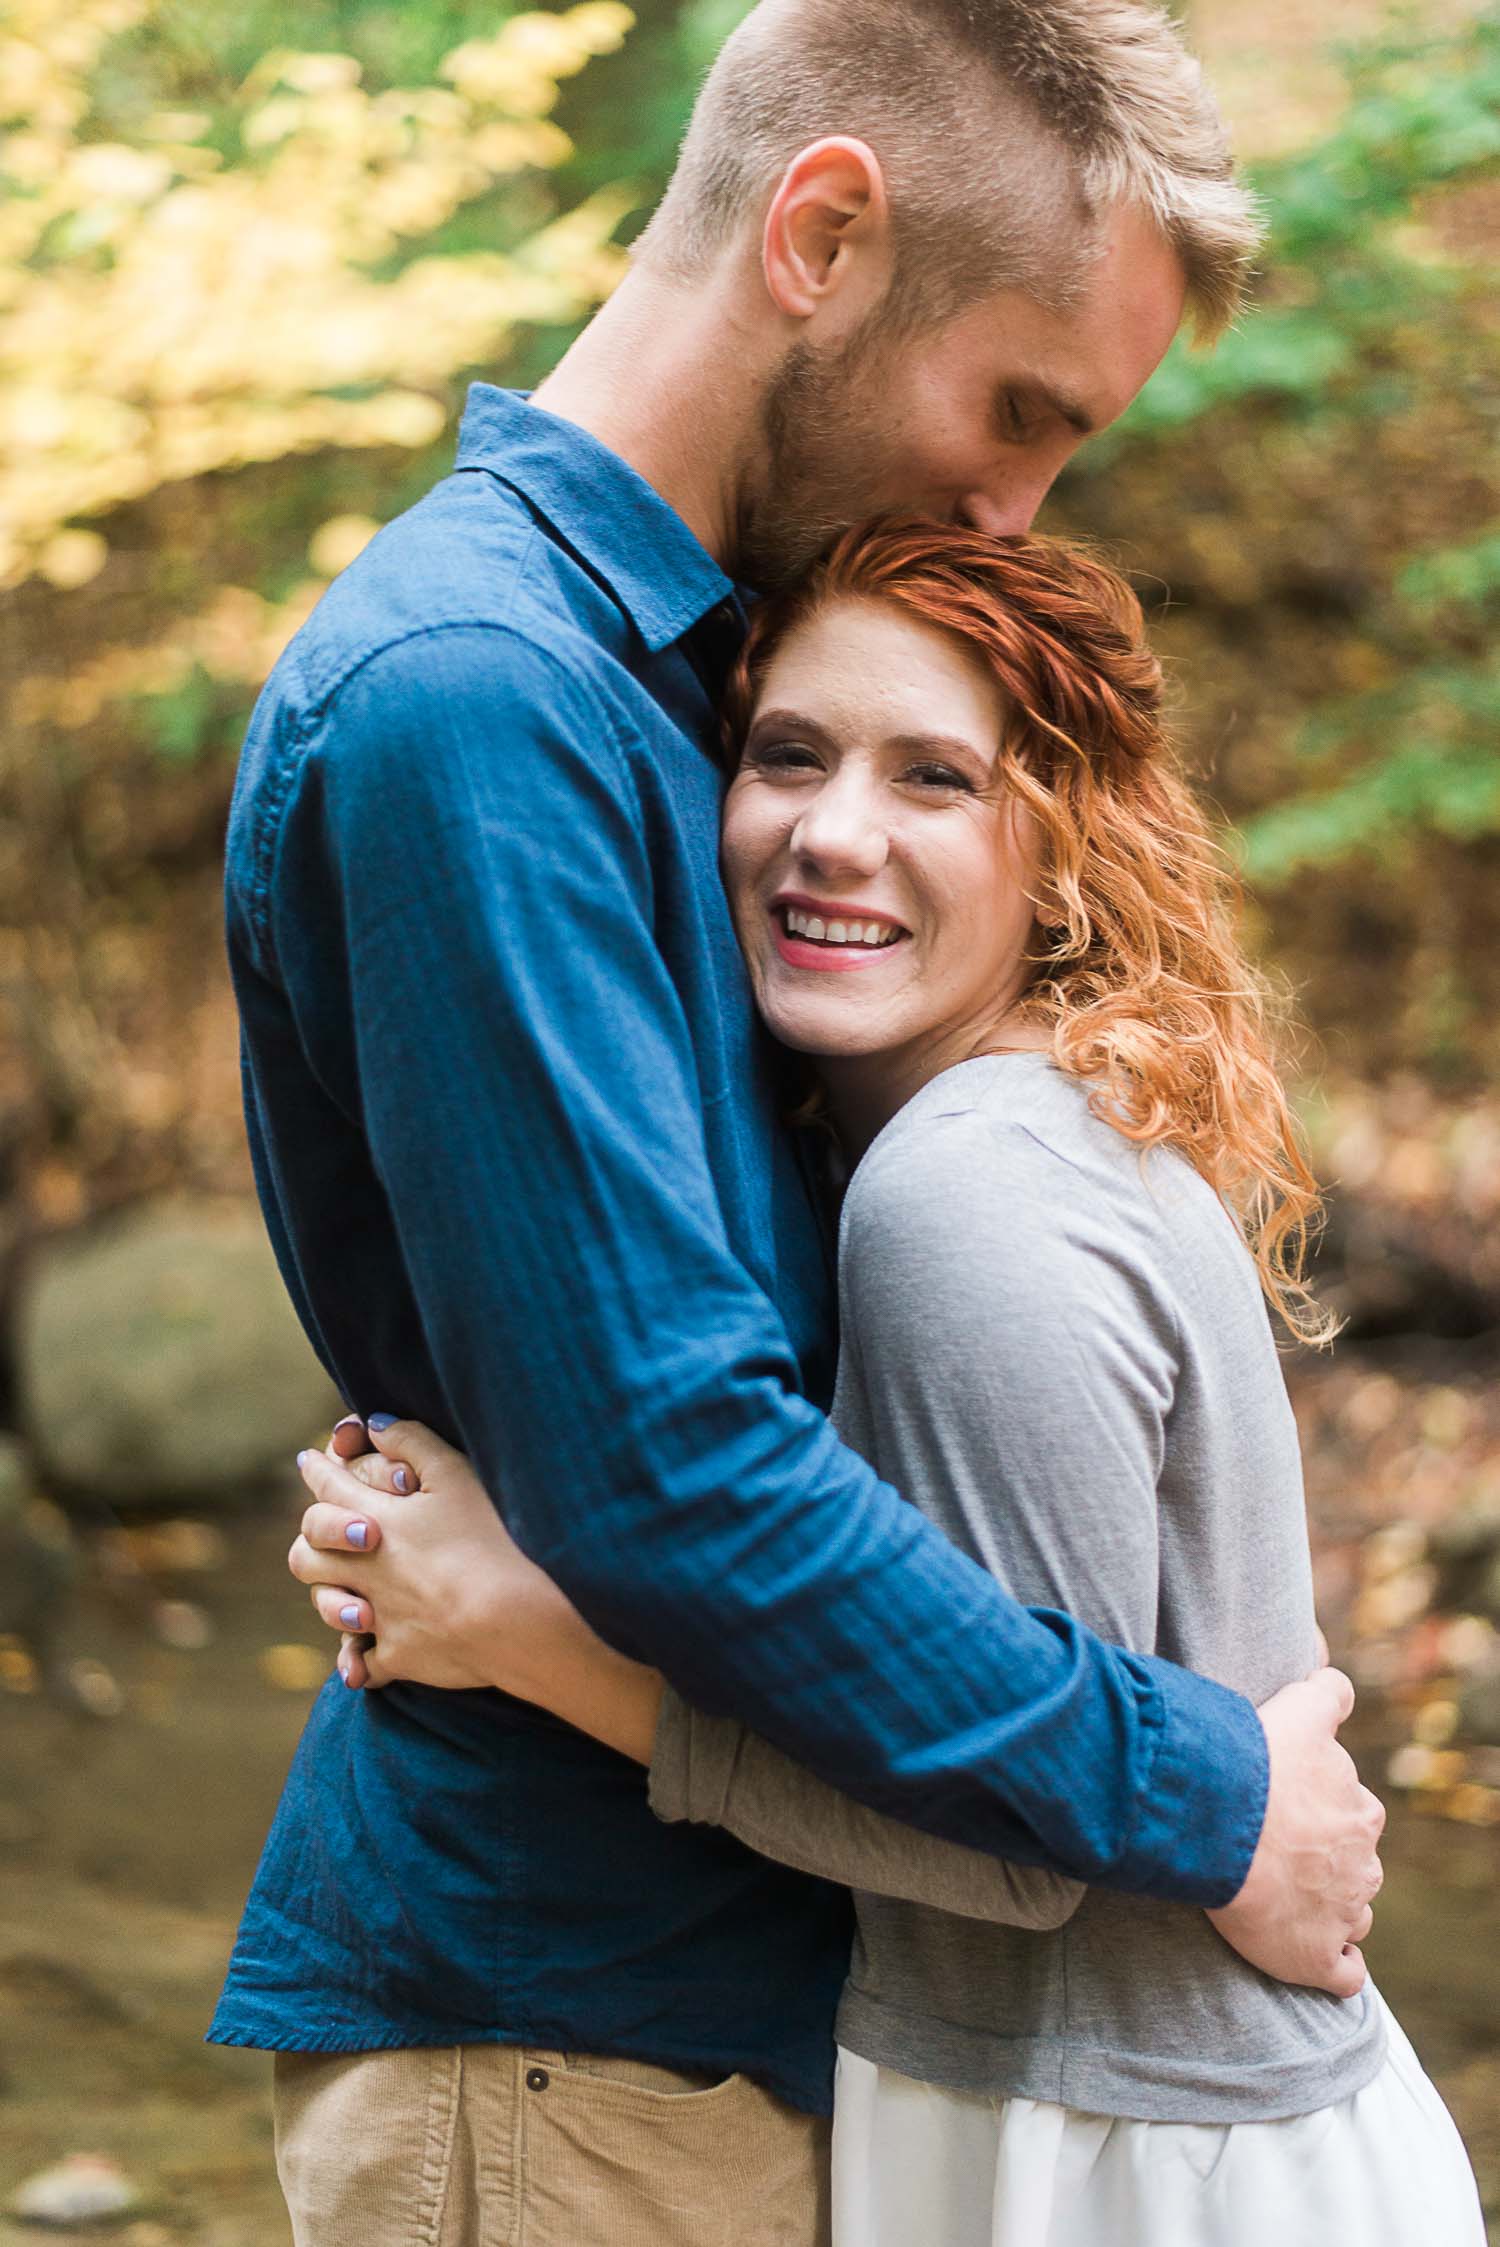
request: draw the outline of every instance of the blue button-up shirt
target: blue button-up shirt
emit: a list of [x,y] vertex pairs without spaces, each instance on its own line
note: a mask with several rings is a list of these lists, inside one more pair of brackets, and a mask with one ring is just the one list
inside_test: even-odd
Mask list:
[[[419,1417],[468,1450],[519,1539],[602,1631],[711,1711],[732,1711],[852,1794],[934,1832],[1112,1885],[1208,1905],[1234,1894],[1258,1838],[1267,1773],[1260,1725],[1241,1698],[1160,1662],[1105,1647],[1063,1615],[1024,1611],[836,1439],[824,1416],[833,1336],[828,1248],[752,1008],[719,881],[715,694],[744,622],[730,581],[650,486],[588,434],[508,393],[475,386],[453,475],[371,542],[287,649],[255,710],[230,819],[227,933],[243,1028],[245,1106],[259,1190],[286,1281],[318,1352],[352,1405]],[[641,1770],[508,1697],[401,1686],[362,1696],[331,1680],[313,1709],[252,1891],[212,2034],[221,2041],[310,2050],[509,2040],[752,2073],[805,2107],[827,2105],[833,2005],[848,1955],[847,1899],[706,1829],[654,1821]]]

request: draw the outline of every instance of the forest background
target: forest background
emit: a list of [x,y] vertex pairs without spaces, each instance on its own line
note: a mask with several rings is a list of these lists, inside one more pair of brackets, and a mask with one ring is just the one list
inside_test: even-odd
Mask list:
[[[244,1428],[203,1365],[255,1347],[244,1328],[208,1334],[241,1270],[248,1195],[233,1017],[220,941],[219,856],[236,752],[258,683],[329,577],[446,470],[467,379],[536,380],[610,286],[667,173],[698,80],[744,0],[595,0],[547,14],[454,0],[8,0],[0,19],[0,1420],[1,1714],[14,1786],[0,1801],[0,2090],[0,2197],[81,2144],[126,2171],[136,2247],[183,2237],[230,2246],[281,2239],[266,2176],[261,2080],[189,2042],[323,1648],[288,1602],[277,1559],[295,1508],[278,1452],[280,1515],[239,1515],[182,1464],[216,1440],[258,1473],[263,1394],[315,1409],[284,1338],[245,1375]],[[1462,0],[1324,6],[1201,0],[1188,13],[1271,220],[1255,310],[1212,357],[1176,348],[1135,408],[1067,471],[1042,525],[1100,538],[1131,568],[1174,678],[1182,738],[1242,857],[1257,948],[1285,975],[1311,1028],[1298,1093],[1333,1200],[1322,1284],[1350,1322],[1333,1360],[1295,1364],[1326,1622],[1367,1692],[1371,1775],[1409,1803],[1388,1937],[1393,1976],[1428,1994],[1428,2040],[1500,2202],[1500,1977],[1471,1971],[1475,1928],[1500,1934],[1500,1352],[1500,892],[1500,15]],[[211,1775],[236,1722],[246,1757],[227,1800]],[[76,2135],[80,2083],[120,2114]],[[264,1722],[246,1716],[236,1663],[264,1696]],[[140,2029],[159,2073],[125,2057]]]

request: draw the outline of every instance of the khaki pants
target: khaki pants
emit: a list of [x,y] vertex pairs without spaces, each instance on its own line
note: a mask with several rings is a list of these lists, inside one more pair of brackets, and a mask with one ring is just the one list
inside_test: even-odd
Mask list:
[[828,2247],[829,2133],[826,2121],[797,2112],[741,2074],[720,2082],[627,2059],[489,2045],[353,2054],[277,2054],[275,2065],[276,2160],[297,2247]]

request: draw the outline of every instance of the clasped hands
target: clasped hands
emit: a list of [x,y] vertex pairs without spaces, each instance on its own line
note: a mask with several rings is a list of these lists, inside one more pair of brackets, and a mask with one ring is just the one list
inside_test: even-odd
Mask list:
[[[308,1588],[322,1622],[341,1634],[338,1670],[350,1688],[379,1688],[398,1678],[449,1689],[493,1687],[529,1696],[530,1666],[516,1656],[530,1626],[540,1632],[555,1615],[561,1594],[517,1547],[465,1456],[420,1424],[376,1413],[366,1423],[351,1415],[335,1427],[327,1450],[299,1453],[297,1466],[313,1498],[288,1556],[291,1573]],[[382,1549],[398,1551],[400,1567],[379,1566]],[[497,1610],[515,1629],[496,1630]]]

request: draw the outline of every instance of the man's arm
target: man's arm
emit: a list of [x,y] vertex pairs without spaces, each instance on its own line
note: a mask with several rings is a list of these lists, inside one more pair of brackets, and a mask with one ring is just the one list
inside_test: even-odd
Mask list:
[[[1243,1699],[1170,1666],[1107,1648],[1066,1618],[1028,1615],[875,1478],[796,1391],[796,1368],[772,1305],[729,1248],[706,1158],[693,1053],[678,997],[652,933],[658,898],[626,757],[610,744],[611,716],[570,665],[500,628],[463,626],[371,659],[343,688],[289,782],[270,871],[269,956],[257,964],[284,981],[314,1068],[332,1077],[347,1033],[358,1058],[354,1103],[396,1222],[424,1330],[463,1439],[523,1545],[609,1639],[654,1661],[698,1705],[736,1715],[862,1800],[951,1838],[1125,1888],[1217,1904],[1240,1888],[1260,1833],[1268,1773],[1263,1733]],[[335,886],[343,923],[339,957],[304,941],[298,902],[307,884]]]
[[[1176,1321],[1110,1229],[1109,1208],[1032,1134],[972,1112],[935,1117],[873,1155],[850,1189],[842,1245],[847,1383],[866,1398],[882,1459],[922,1505],[944,1504],[954,1533],[1021,1599],[1065,1611],[1119,1645],[1147,1651],[1156,1639],[1160,1570],[1158,1488],[1177,1373]],[[669,1689],[661,1697],[651,1752],[651,1801],[659,1816],[720,1824],[766,1854],[857,1887],[1004,1924],[1056,1928],[1076,1909],[1084,1887],[919,1835],[849,1801],[738,1723],[698,1712]]]

